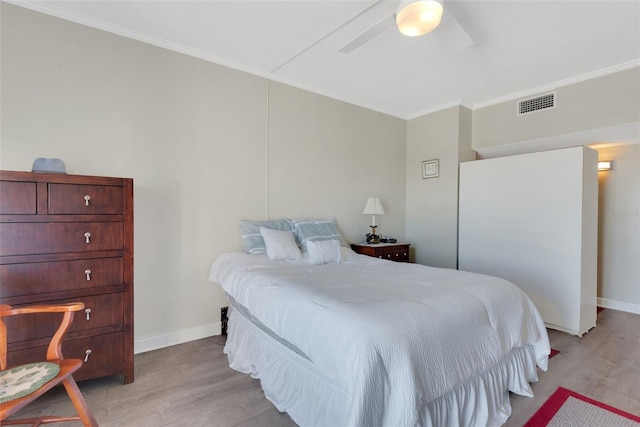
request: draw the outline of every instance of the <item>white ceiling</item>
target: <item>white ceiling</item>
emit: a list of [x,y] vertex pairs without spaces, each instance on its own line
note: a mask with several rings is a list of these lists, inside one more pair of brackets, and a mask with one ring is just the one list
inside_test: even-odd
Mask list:
[[640,1],[601,0],[597,1],[519,1],[445,0],[443,24],[430,34],[415,38],[403,37],[392,24],[374,38],[349,53],[338,52],[342,47],[374,25],[395,13],[399,2],[386,0],[272,1],[30,1],[8,0],[15,4],[194,56],[402,118],[412,118],[450,105],[461,104],[474,108],[500,101],[534,94],[576,81],[640,65]]

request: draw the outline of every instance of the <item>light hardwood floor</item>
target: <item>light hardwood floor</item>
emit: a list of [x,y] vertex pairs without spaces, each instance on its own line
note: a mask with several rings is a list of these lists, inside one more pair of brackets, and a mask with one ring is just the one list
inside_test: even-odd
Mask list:
[[[226,426],[286,427],[295,425],[288,415],[281,413],[265,398],[258,381],[230,369],[223,353],[224,337],[218,336],[136,355],[136,380],[132,383],[124,386],[119,378],[108,378],[81,382],[80,387],[101,426]],[[539,371],[539,381],[532,385],[535,397],[529,398],[511,395],[513,412],[505,427],[522,426],[552,393],[561,386],[632,413],[640,415],[640,316],[607,309],[598,314],[598,326],[581,338],[555,331],[549,331],[552,347],[562,352],[550,360],[548,372]],[[22,411],[21,415],[48,413],[72,413],[73,409],[63,390],[53,390],[30,407]]]

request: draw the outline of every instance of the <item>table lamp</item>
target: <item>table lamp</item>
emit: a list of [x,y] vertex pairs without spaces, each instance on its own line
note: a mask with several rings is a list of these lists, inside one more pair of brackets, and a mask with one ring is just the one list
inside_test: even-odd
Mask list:
[[381,202],[379,198],[375,197],[372,197],[368,199],[362,214],[367,214],[372,216],[371,233],[366,233],[366,242],[369,243],[376,244],[380,242],[380,236],[376,234],[376,230],[375,215],[380,215],[384,214],[384,210]]

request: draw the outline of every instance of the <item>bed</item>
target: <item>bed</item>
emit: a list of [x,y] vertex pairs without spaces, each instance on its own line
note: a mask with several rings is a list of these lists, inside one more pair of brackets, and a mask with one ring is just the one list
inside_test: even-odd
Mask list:
[[[454,270],[387,261],[356,254],[346,247],[339,236],[315,234],[307,240],[292,224],[290,230],[277,230],[282,237],[289,231],[296,247],[308,250],[291,254],[279,247],[280,258],[272,251],[236,252],[220,254],[211,266],[209,280],[221,285],[230,302],[227,342],[224,349],[232,368],[260,379],[266,397],[281,411],[286,411],[297,424],[305,426],[481,426],[502,425],[510,415],[509,391],[524,396],[533,396],[529,383],[537,380],[537,367],[546,370],[550,347],[543,321],[530,299],[514,285],[499,278]],[[317,251],[314,245],[324,246]]]

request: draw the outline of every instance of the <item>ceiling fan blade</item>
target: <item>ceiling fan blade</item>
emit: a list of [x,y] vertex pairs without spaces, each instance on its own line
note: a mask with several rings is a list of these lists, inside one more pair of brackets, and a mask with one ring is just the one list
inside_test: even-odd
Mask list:
[[474,44],[474,42],[457,20],[454,15],[445,8],[441,23],[432,34],[441,42],[443,47],[453,52],[459,52],[469,47]]
[[339,52],[344,53],[349,53],[376,37],[382,33],[387,30],[395,24],[395,14],[391,14],[359,35],[339,49]]

